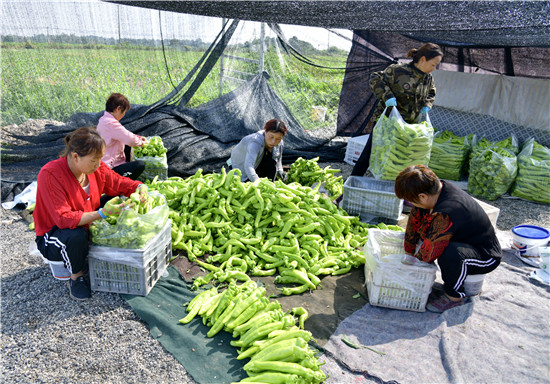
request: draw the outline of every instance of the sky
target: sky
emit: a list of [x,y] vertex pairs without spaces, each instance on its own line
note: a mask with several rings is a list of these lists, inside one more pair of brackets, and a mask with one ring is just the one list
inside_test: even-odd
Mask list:
[[[30,36],[39,34],[50,35],[62,34],[89,35],[118,38],[119,34],[121,38],[161,39],[161,26],[164,40],[177,39],[200,39],[206,42],[211,42],[221,29],[223,19],[153,10],[130,6],[107,3],[97,0],[1,0],[2,35],[15,35]],[[294,36],[309,42],[316,48],[325,49],[330,45],[348,50],[352,43],[321,28],[281,25],[287,38]],[[233,42],[240,42],[260,36],[260,23],[243,22],[234,36]],[[347,30],[336,30],[351,39],[352,32]]]

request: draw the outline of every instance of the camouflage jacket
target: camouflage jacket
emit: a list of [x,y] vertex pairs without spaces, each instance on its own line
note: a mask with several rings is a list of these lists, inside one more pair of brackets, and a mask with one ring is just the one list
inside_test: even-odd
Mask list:
[[380,100],[376,111],[374,117],[377,120],[385,108],[385,101],[391,98],[395,97],[397,101],[397,106],[398,110],[406,122],[411,123],[415,123],[419,117],[421,109],[425,106],[432,107],[435,99],[436,91],[434,79],[430,74],[426,74],[418,69],[411,62],[406,64],[393,64],[388,66],[385,70],[372,73],[369,80],[370,87],[375,96]]

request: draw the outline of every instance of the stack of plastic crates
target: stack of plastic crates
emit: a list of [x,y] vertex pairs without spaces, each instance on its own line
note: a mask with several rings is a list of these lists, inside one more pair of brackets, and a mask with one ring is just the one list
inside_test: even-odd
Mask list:
[[99,291],[146,296],[156,283],[166,268],[172,256],[170,219],[168,220],[160,233],[150,240],[143,249],[127,249],[102,246],[91,246],[88,257],[91,289],[95,291]]
[[369,301],[371,305],[389,308],[421,312],[425,311],[426,303],[436,276],[437,268],[434,263],[426,263],[406,255],[403,247],[404,233],[388,230],[369,229],[369,235],[365,250],[365,275]]

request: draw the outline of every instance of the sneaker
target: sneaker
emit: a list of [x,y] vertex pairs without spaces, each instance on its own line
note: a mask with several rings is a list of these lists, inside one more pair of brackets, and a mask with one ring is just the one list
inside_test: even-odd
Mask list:
[[437,313],[441,313],[447,310],[464,304],[464,300],[462,298],[457,301],[453,301],[446,295],[444,294],[428,302],[425,308],[429,311]]
[[69,293],[72,298],[76,300],[83,300],[87,299],[91,297],[91,291],[89,283],[85,280],[84,276],[79,276],[76,280],[68,279],[67,284],[69,289]]
[[436,282],[432,287],[431,291],[428,298],[428,302],[432,301],[438,298],[442,295],[444,294],[444,289],[442,284]]

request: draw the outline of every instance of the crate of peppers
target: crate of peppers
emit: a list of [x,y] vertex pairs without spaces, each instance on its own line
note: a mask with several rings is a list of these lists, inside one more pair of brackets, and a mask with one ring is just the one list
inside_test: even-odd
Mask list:
[[90,232],[93,240],[88,255],[91,289],[97,291],[132,294],[146,296],[160,277],[172,256],[171,235],[171,226],[168,217],[169,210],[164,196],[153,190],[145,202],[141,202],[138,193],[134,193],[127,199],[120,197],[116,197],[110,200],[104,207],[108,209],[110,205],[125,203],[125,208],[117,215],[109,216],[105,219],[98,220],[90,225]]

